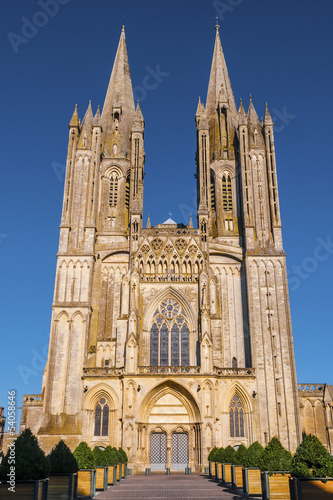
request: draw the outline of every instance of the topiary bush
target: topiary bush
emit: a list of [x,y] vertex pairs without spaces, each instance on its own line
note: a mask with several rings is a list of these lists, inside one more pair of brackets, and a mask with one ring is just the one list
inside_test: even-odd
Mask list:
[[[32,433],[30,429],[27,427],[15,441],[15,472],[16,480],[24,480],[22,481],[44,479],[48,477],[50,470],[50,465],[49,460],[39,446],[37,439]],[[2,461],[0,468],[0,479],[4,479],[7,480],[10,469],[13,465],[10,462],[11,447],[8,450]]]
[[104,451],[108,465],[116,465],[119,463],[119,459],[115,449],[110,446],[107,446]]
[[215,462],[216,462],[216,456],[219,449],[217,447],[213,447],[213,448],[210,452],[208,456],[208,461]]
[[216,457],[216,461],[220,463],[223,463],[224,461],[224,453],[225,451],[223,447],[219,448],[218,448],[215,455]]
[[107,456],[103,450],[97,446],[96,445],[93,449],[94,461],[96,467],[101,466],[106,466],[108,465],[107,460]]
[[226,447],[224,451],[224,462],[230,464],[234,464],[235,455],[236,453],[235,449],[231,446],[230,445]]
[[264,450],[263,446],[257,441],[253,443],[252,443],[246,451],[243,464],[246,467],[254,467],[258,468],[259,466],[259,461],[262,454]]
[[319,477],[323,478],[328,477],[333,477],[333,458],[321,442],[316,436],[310,434],[305,436],[302,443],[298,447],[292,460],[291,469],[292,476],[298,477],[311,478]]
[[49,455],[50,467],[50,473],[76,473],[78,470],[78,464],[76,458],[67,446],[63,440],[60,440],[58,444],[54,447]]
[[245,456],[246,456],[247,449],[244,444],[241,444],[238,448],[234,456],[234,462],[233,460],[234,465],[244,465]]
[[93,469],[95,464],[94,463],[94,455],[92,451],[86,442],[81,442],[74,451],[73,454],[77,461],[79,470],[80,469]]
[[266,471],[271,474],[276,471],[290,471],[291,467],[292,458],[292,454],[284,448],[277,437],[273,437],[268,444],[264,450],[259,460],[259,467],[262,471]]
[[120,459],[120,462],[123,463],[124,463],[128,462],[128,458],[126,452],[121,448],[119,448],[118,451],[118,455]]

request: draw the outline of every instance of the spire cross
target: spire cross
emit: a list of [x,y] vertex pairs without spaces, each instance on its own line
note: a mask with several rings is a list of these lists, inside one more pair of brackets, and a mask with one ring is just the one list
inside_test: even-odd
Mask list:
[[220,26],[219,23],[219,17],[217,16],[215,17],[216,21],[215,28],[218,33],[219,31]]

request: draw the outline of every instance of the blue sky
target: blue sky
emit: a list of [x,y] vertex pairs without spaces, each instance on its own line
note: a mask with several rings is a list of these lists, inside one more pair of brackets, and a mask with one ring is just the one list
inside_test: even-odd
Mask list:
[[[194,118],[199,94],[205,102],[215,34],[215,16],[220,15],[221,37],[236,101],[241,97],[247,110],[250,92],[259,117],[264,115],[264,102],[268,101],[276,130],[275,136],[284,243],[290,278],[290,296],[298,382],[333,383],[332,364],[333,343],[331,314],[332,306],[333,237],[332,224],[332,106],[333,102],[332,33],[333,5],[331,1],[241,0],[170,0],[166,2],[125,0],[121,2],[77,0],[54,0],[45,7],[46,1],[16,0],[5,5],[1,25],[2,97],[0,105],[1,121],[1,220],[0,224],[1,314],[0,406],[6,406],[8,389],[17,389],[17,402],[20,406],[23,394],[40,393],[48,341],[63,191],[63,185],[69,121],[76,103],[82,120],[90,99],[94,110],[103,103],[124,17],[132,81],[146,121],[145,137],[146,167],[144,207],[144,223],[150,211],[152,224],[163,222],[171,211],[173,220],[187,223],[190,211],[195,215],[195,129]],[[155,89],[145,89],[145,75],[158,73]],[[49,13],[43,15],[42,3]]]

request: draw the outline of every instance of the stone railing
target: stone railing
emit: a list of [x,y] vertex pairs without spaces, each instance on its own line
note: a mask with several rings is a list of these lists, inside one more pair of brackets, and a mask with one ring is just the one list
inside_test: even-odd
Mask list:
[[85,376],[119,376],[124,375],[125,372],[125,368],[123,367],[118,368],[114,367],[97,367],[95,368],[84,368],[83,371]]
[[169,375],[178,374],[200,374],[201,370],[199,366],[138,366],[139,374],[171,374]]
[[224,368],[214,367],[213,370],[214,375],[216,375],[224,377],[228,376],[235,377],[239,376],[246,377],[255,376],[255,369],[253,368]]
[[313,384],[307,383],[309,384],[298,384],[298,389],[300,393],[307,394],[314,392],[323,392],[325,384]]
[[143,228],[140,233],[144,236],[170,235],[171,234],[175,236],[192,236],[197,235],[199,234],[199,230],[195,228],[183,228],[175,227],[175,225],[166,225],[166,227],[162,227],[156,228],[157,227],[149,228]]
[[44,405],[43,404],[44,397],[40,394],[30,394],[26,395],[23,395],[23,405],[40,406]]
[[169,273],[161,274],[157,273],[153,274],[147,274],[149,273],[145,274],[140,274],[140,281],[143,282],[198,282],[198,275],[190,274],[181,274]]

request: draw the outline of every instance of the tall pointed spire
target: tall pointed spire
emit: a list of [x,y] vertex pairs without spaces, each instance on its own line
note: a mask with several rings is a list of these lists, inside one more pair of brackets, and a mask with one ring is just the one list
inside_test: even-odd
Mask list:
[[214,51],[212,63],[209,83],[207,96],[206,109],[208,116],[213,116],[222,96],[223,100],[226,100],[232,113],[237,117],[237,110],[231,85],[225,60],[222,48],[219,32],[219,27],[217,24],[216,29],[216,35]]
[[[105,99],[101,117],[101,122],[104,132],[112,130],[114,118],[113,115],[115,107],[119,112],[120,124],[119,128],[125,141],[127,141],[129,136],[129,132],[134,118],[135,110],[133,93],[125,36],[125,30],[123,26],[113,67]],[[128,144],[123,144],[125,150]]]

